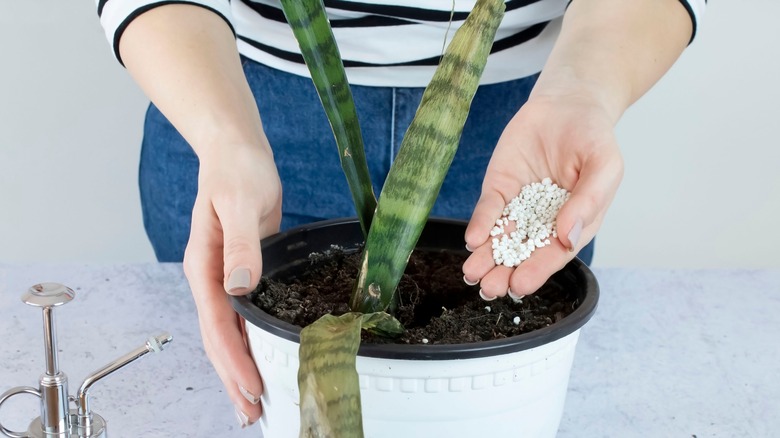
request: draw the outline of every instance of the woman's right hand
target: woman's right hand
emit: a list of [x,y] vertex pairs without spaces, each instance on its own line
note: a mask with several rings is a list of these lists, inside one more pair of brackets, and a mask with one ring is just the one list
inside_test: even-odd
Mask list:
[[247,349],[240,318],[231,307],[228,295],[244,295],[254,290],[263,272],[259,240],[278,231],[281,217],[281,185],[269,147],[241,146],[227,147],[212,156],[201,157],[198,192],[192,214],[191,232],[184,258],[184,268],[197,308],[200,328],[205,350],[236,409],[236,414],[242,427],[250,425],[260,417],[262,410],[259,402],[263,387],[259,373]]
[[223,18],[208,9],[192,4],[164,4],[145,12],[133,20],[122,35],[119,49],[125,66],[144,91],[193,148],[199,158],[198,193],[193,210],[189,241],[185,252],[184,267],[197,308],[205,349],[235,406],[241,425],[246,426],[257,420],[261,414],[259,398],[263,388],[259,374],[247,350],[239,321],[228,300],[228,293],[236,295],[251,292],[259,281],[262,267],[259,240],[278,231],[281,215],[281,186],[270,147],[264,133],[255,99],[245,78],[233,33]]

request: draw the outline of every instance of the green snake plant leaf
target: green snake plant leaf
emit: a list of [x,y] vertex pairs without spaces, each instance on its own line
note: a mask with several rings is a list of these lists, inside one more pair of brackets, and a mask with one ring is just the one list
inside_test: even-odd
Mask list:
[[392,338],[400,336],[405,330],[399,321],[387,313],[383,312],[377,312],[369,314],[362,314],[362,328],[367,331],[385,338]]
[[301,438],[319,438],[334,437],[354,438],[363,437],[361,406],[358,377],[355,367],[356,357],[360,342],[361,313],[349,313],[338,317],[328,314],[303,329],[300,337],[298,383],[300,392]]
[[398,154],[384,184],[362,256],[361,270],[350,303],[352,310],[368,313],[394,308],[395,290],[426,222],[456,151],[464,125],[497,29],[506,8],[502,0],[479,0],[463,25],[455,34],[423,96],[416,114],[404,137]]
[[326,15],[322,0],[281,0],[283,11],[299,45],[300,49],[328,118],[339,150],[339,158],[350,189],[364,236],[368,231],[376,206],[376,199],[374,195],[364,151],[363,141],[356,110],[339,51]]
[[361,406],[358,375],[355,366],[361,328],[382,334],[397,335],[403,331],[400,323],[387,313],[380,312],[372,314],[347,313],[339,317],[328,314],[302,330],[300,339],[298,380],[300,395],[301,427],[299,437],[304,438],[354,438],[363,437]]

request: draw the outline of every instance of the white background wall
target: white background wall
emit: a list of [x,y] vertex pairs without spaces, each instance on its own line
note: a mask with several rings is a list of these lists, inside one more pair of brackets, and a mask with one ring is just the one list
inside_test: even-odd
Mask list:
[[[780,267],[780,170],[780,87],[776,82],[780,76],[780,3],[775,0],[712,1],[696,41],[664,79],[626,114],[617,131],[626,160],[626,178],[598,237],[596,266],[716,267]],[[3,1],[0,16],[0,262],[57,261],[96,262],[154,260],[142,226],[136,180],[141,127],[147,100],[112,58],[98,22],[92,0]]]

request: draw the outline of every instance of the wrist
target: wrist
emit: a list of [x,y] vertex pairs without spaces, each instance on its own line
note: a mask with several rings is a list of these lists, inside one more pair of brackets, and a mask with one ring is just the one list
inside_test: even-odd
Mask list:
[[250,140],[246,139],[225,138],[201,144],[197,147],[193,146],[196,151],[200,164],[199,176],[203,177],[207,175],[229,173],[232,169],[236,170],[255,167],[275,166],[273,153],[264,135],[259,138]]
[[223,161],[225,157],[235,157],[244,155],[248,159],[273,159],[273,152],[262,128],[240,130],[223,127],[210,130],[205,130],[190,143],[202,165]]
[[541,101],[559,103],[567,105],[576,105],[580,107],[589,108],[593,111],[600,112],[614,126],[630,104],[630,90],[604,77],[592,78],[577,72],[575,68],[558,68],[554,70],[543,71],[529,97],[529,101]]

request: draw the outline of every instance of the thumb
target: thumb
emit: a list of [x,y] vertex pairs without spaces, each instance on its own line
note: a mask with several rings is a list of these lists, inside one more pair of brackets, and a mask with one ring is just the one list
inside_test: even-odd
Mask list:
[[251,214],[233,212],[219,216],[222,227],[224,243],[223,249],[224,253],[224,266],[225,290],[232,295],[244,295],[254,290],[260,280],[262,269],[262,262],[260,248],[260,240],[258,218]]
[[605,213],[612,201],[623,176],[623,163],[619,153],[608,157],[592,158],[586,161],[580,171],[578,180],[571,192],[570,198],[561,208],[556,219],[559,239],[564,246],[574,253],[588,242],[596,230],[585,230],[595,223]]

